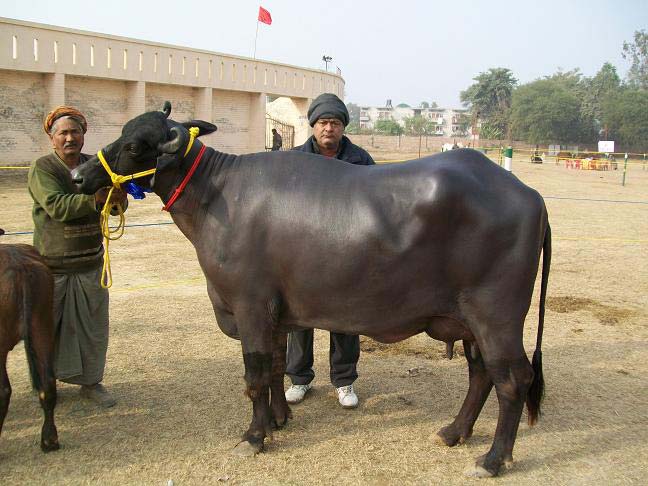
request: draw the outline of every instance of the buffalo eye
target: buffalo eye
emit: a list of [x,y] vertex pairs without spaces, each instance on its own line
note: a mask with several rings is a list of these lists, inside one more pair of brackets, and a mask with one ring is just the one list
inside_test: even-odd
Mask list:
[[128,152],[130,155],[134,155],[135,156],[139,154],[140,150],[139,146],[135,143],[129,143],[124,146],[124,150]]

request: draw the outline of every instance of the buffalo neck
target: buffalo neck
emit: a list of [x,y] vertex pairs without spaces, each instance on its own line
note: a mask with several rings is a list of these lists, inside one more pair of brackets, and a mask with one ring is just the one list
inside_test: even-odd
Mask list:
[[[236,160],[237,156],[219,152],[210,147],[205,147],[205,151],[199,163],[181,195],[175,202],[169,211],[175,223],[188,239],[192,241],[196,228],[200,228],[206,212],[206,207],[219,197],[225,182],[226,168]],[[193,147],[176,169],[165,171],[156,176],[154,191],[162,200],[166,204],[189,171],[203,144],[195,142]]]

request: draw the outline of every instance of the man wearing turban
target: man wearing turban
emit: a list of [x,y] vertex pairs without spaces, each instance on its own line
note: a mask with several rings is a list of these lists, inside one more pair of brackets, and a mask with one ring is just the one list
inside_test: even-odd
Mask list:
[[[108,291],[100,286],[103,253],[102,236],[100,226],[100,213],[109,192],[104,187],[92,196],[79,193],[70,175],[71,170],[90,159],[88,155],[81,153],[87,128],[86,118],[76,108],[61,105],[48,114],[44,122],[44,129],[50,140],[53,151],[33,162],[28,173],[28,189],[34,202],[32,213],[34,224],[33,243],[54,274],[54,322],[56,335],[55,354],[56,378],[63,382],[80,385],[80,395],[104,407],[111,407],[117,402],[102,385],[108,342],[109,318],[108,314],[109,300]],[[110,202],[126,205],[126,195],[120,191],[113,191]]]
[[[313,134],[304,144],[292,149],[338,159],[357,165],[375,165],[374,160],[365,150],[354,144],[343,134],[349,122],[349,113],[343,101],[333,93],[323,93],[312,102],[307,113],[309,122],[313,130]],[[329,354],[331,382],[336,389],[340,405],[344,408],[354,408],[358,406],[358,398],[352,385],[357,378],[357,364],[360,354],[359,336],[336,333],[330,333],[330,350]],[[293,404],[301,402],[312,387],[311,383],[315,375],[313,369],[313,329],[290,332],[288,339],[286,374],[290,377],[292,385],[286,392],[287,402]]]

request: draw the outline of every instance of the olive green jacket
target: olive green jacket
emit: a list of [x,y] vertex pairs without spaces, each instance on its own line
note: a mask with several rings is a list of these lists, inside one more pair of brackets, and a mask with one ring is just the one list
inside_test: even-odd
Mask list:
[[[54,273],[71,273],[87,271],[100,266],[103,254],[102,237],[100,226],[100,215],[93,195],[80,194],[72,180],[68,166],[53,152],[34,161],[30,168],[28,176],[28,188],[34,203],[32,214],[34,225],[33,244],[46,261]],[[81,163],[85,163],[90,156],[81,153]]]

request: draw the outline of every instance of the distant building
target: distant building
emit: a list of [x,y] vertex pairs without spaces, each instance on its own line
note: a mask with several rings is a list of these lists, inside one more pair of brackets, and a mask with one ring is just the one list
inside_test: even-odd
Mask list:
[[384,120],[392,120],[404,127],[406,118],[421,116],[430,120],[435,123],[435,130],[431,135],[451,137],[467,137],[472,131],[469,126],[462,130],[461,127],[461,115],[470,116],[469,110],[463,109],[435,108],[415,108],[398,106],[393,108],[391,100],[387,100],[385,106],[360,106],[360,129],[374,130],[376,122]]

